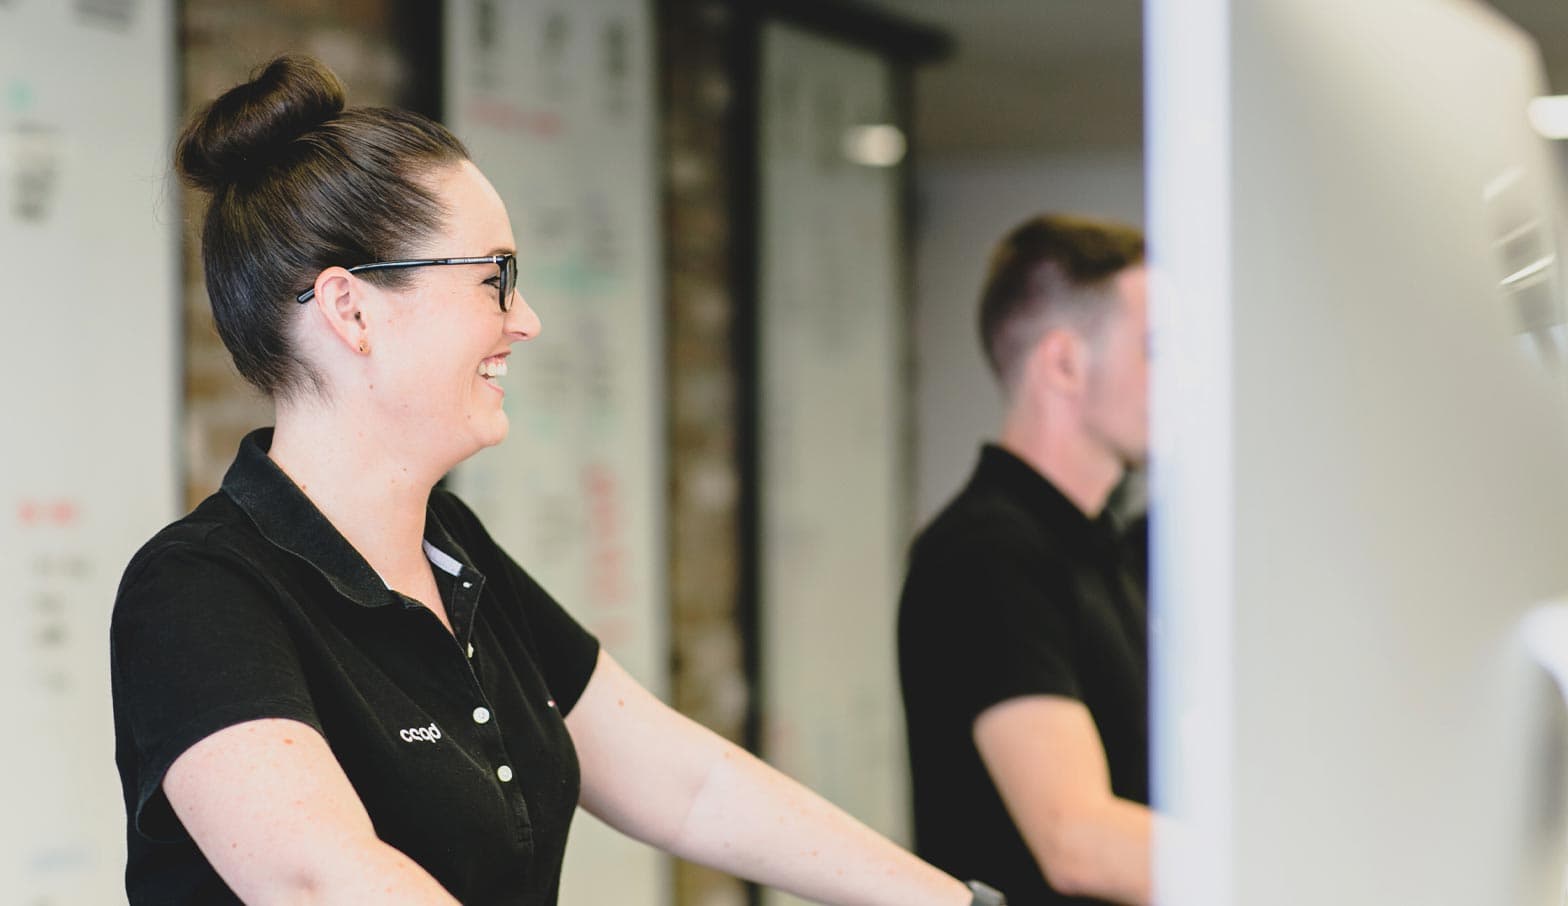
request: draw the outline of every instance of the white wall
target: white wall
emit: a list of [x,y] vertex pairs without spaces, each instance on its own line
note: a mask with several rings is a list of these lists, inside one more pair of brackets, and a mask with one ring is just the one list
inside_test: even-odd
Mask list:
[[915,248],[915,518],[922,525],[958,490],[972,469],[980,441],[996,436],[1002,413],[1002,405],[981,353],[977,323],[977,301],[991,249],[1000,237],[1025,218],[1047,211],[1069,211],[1143,224],[1142,150],[1009,159],[965,158],[921,161],[917,178],[918,202]]

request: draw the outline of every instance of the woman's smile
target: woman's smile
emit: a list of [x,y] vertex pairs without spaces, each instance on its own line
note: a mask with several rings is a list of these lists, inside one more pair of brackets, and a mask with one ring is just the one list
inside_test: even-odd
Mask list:
[[504,377],[508,371],[506,358],[509,353],[502,353],[485,359],[479,364],[478,373],[486,384],[504,395],[505,389],[499,384],[499,378]]

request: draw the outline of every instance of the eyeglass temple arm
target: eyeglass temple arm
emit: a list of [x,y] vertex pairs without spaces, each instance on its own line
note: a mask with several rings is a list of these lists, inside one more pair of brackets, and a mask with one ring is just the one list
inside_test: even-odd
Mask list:
[[[500,264],[506,256],[502,255],[485,256],[405,260],[385,262],[378,262],[353,266],[346,269],[350,274],[373,270],[406,268],[437,265],[462,264],[478,264],[483,263]],[[313,286],[296,296],[296,302],[303,304],[309,301],[316,293]]]

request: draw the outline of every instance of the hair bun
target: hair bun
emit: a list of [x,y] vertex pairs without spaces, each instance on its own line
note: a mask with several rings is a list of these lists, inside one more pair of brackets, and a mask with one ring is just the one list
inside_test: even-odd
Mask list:
[[179,139],[176,154],[176,168],[190,184],[210,192],[255,177],[276,161],[279,152],[295,139],[337,116],[345,107],[347,90],[335,74],[315,58],[284,54],[267,63],[252,80],[230,89],[193,117]]

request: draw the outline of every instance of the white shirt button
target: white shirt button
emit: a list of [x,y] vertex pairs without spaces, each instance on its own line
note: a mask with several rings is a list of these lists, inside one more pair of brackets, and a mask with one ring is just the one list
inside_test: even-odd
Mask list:
[[475,650],[473,644],[469,643],[467,647],[467,657],[471,659],[474,655]]
[[476,724],[483,724],[488,723],[491,718],[491,713],[486,707],[478,707],[473,710],[472,715],[473,719]]
[[508,765],[502,765],[497,770],[497,776],[501,782],[505,783],[511,781],[513,777],[513,771]]

